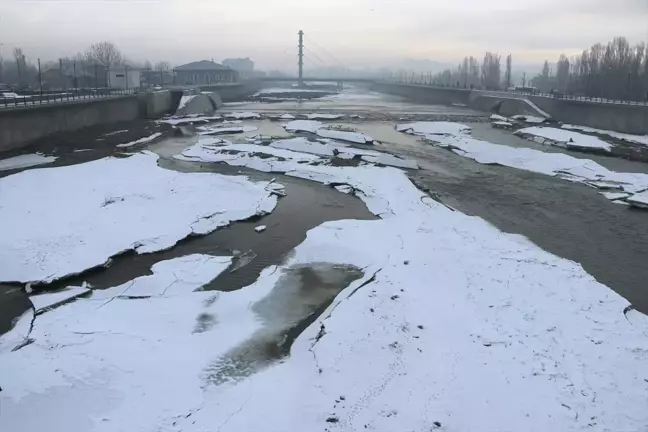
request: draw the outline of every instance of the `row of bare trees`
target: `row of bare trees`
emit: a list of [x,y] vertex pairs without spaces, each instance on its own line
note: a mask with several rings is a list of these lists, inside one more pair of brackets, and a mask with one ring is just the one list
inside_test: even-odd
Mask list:
[[[562,53],[555,65],[546,60],[540,73],[529,80],[528,85],[536,87],[539,92],[557,92],[574,95],[624,100],[648,100],[648,46],[644,42],[631,46],[625,37],[616,37],[606,45],[598,43],[578,55],[569,57]],[[526,73],[520,82],[514,82],[512,56],[508,55],[505,60],[504,69],[502,74],[502,58],[498,53],[486,52],[481,63],[474,57],[466,57],[456,69],[443,71],[432,78],[434,84],[446,86],[494,90],[507,89],[517,84],[527,86]]]
[[[98,82],[105,84],[105,71],[117,67],[125,66],[153,70],[166,73],[171,70],[170,62],[162,61],[153,65],[148,61],[140,64],[126,59],[116,45],[107,41],[92,44],[85,51],[72,56],[62,58],[57,61],[48,61],[41,64],[41,72],[52,70],[58,70],[60,75],[88,76],[95,75],[95,82],[98,68],[102,77]],[[21,48],[15,47],[12,53],[14,58],[8,59],[0,58],[0,83],[13,85],[19,88],[36,87],[42,80],[39,76],[39,69],[37,63],[28,59]],[[76,82],[72,85],[76,86]]]
[[645,42],[631,46],[625,37],[616,37],[605,46],[599,43],[577,55],[569,57],[563,54],[559,57],[554,71],[552,66],[546,60],[540,74],[531,81],[533,85],[542,91],[558,91],[563,93],[612,99],[635,100],[648,100],[648,47]]
[[438,85],[465,88],[476,88],[492,90],[498,90],[504,87],[509,87],[512,83],[512,55],[507,56],[504,75],[504,81],[502,81],[501,60],[501,55],[490,52],[486,52],[481,65],[477,58],[471,56],[466,58],[453,70],[447,69],[433,77],[433,83]]

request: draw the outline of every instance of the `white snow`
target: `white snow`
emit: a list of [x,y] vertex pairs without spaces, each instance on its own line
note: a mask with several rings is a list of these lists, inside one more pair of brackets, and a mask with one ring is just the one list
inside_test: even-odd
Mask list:
[[299,131],[315,133],[319,129],[326,127],[324,124],[318,121],[310,120],[295,120],[282,125],[286,130],[292,132],[297,132]]
[[629,194],[635,194],[644,190],[648,189],[648,175],[640,173],[627,173],[611,171],[592,160],[577,158],[561,153],[546,153],[534,149],[509,147],[480,140],[463,134],[455,136],[449,135],[444,136],[434,135],[426,136],[436,145],[450,149],[456,154],[473,159],[479,163],[486,164],[496,164],[562,178],[570,181],[582,183],[601,189],[616,189]]
[[340,114],[328,114],[324,113],[316,114],[318,113],[314,113],[312,114],[308,114],[307,116],[308,120],[332,120],[339,119],[344,117],[344,115]]
[[471,127],[462,124],[451,122],[414,122],[416,123],[404,124],[400,124],[396,126],[396,131],[404,132],[416,135],[448,135],[446,134],[454,135],[466,133],[470,133]]
[[181,125],[197,123],[205,123],[223,119],[221,116],[216,115],[214,116],[186,116],[178,118],[173,118],[158,120],[158,122],[163,123],[174,125]]
[[68,287],[56,292],[46,293],[35,295],[29,297],[37,314],[41,313],[49,309],[56,308],[62,304],[87,294],[91,290],[84,286],[83,286],[81,287]]
[[362,160],[372,163],[376,163],[396,167],[410,169],[418,169],[418,165],[416,161],[409,159],[404,159],[394,155],[388,154],[382,154],[375,156],[362,156]]
[[54,156],[44,156],[41,154],[35,153],[37,154],[30,154],[22,155],[0,160],[0,171],[24,168],[38,165],[47,164],[55,161],[58,158]]
[[272,94],[293,93],[306,93],[327,94],[331,91],[313,89],[291,88],[282,88],[276,87],[278,88],[272,88],[262,89],[253,96],[262,96],[266,94]]
[[[14,320],[12,327],[9,331],[3,334],[0,334],[0,365],[2,358],[2,354],[10,352],[25,342],[29,336],[35,313],[32,307]],[[0,377],[1,379],[4,371],[0,370]],[[2,416],[0,416],[0,426],[2,423]],[[0,401],[3,399],[0,395]],[[4,372],[8,371],[6,368]]]
[[117,298],[142,298],[171,296],[190,292],[199,288],[210,281],[230,266],[233,257],[227,256],[215,256],[194,254],[155,263],[151,268],[152,275],[141,276],[131,281],[118,286],[102,290],[93,290],[92,300],[111,300]]
[[611,201],[620,200],[627,198],[631,195],[627,193],[617,192],[600,192],[600,194]]
[[362,133],[356,132],[345,131],[330,129],[323,129],[318,129],[315,133],[321,137],[334,139],[360,144],[366,144],[371,143],[375,140],[371,137]]
[[26,171],[0,180],[0,218],[3,222],[0,226],[0,280],[16,282],[50,281],[104,264],[112,256],[128,250],[145,253],[168,249],[178,241],[192,234],[206,234],[233,221],[269,212],[274,208],[277,198],[264,189],[268,182],[252,183],[246,177],[226,176],[209,173],[180,173],[157,167],[157,156],[148,151],[125,158],[108,158],[72,166]]
[[224,134],[243,133],[257,130],[258,128],[256,126],[244,125],[245,126],[220,127],[202,128],[201,132],[198,132],[199,135],[211,135]]
[[257,119],[261,118],[259,113],[251,112],[235,112],[233,113],[225,114],[226,119],[227,118],[232,118],[241,120],[246,119]]
[[279,117],[279,118],[283,120],[292,120],[296,118],[293,115],[289,114],[284,114]]
[[191,100],[197,96],[198,95],[183,95],[180,100],[178,107],[177,106],[177,111],[183,109]]
[[582,132],[604,135],[624,141],[635,143],[648,146],[648,135],[635,135],[616,132],[614,131],[598,129],[584,126],[568,124],[565,124],[561,126],[564,129],[581,131]]
[[490,116],[490,120],[494,122],[508,122],[509,120],[508,118],[497,114],[494,114]]
[[626,199],[627,202],[634,206],[644,208],[648,208],[648,191],[638,193],[631,196]]
[[599,149],[607,151],[611,150],[612,145],[604,141],[599,138],[575,132],[555,128],[543,127],[530,127],[516,131],[515,134],[525,137],[531,137],[535,142],[537,137],[541,138],[540,143],[548,143],[543,140],[549,140],[549,144],[567,148],[586,149]]
[[[251,305],[266,296],[273,288],[262,284],[234,292],[193,292],[226,270],[231,257],[212,257],[205,255],[193,255],[160,263],[155,274],[136,279],[128,283],[122,296],[108,298],[96,290],[91,298],[78,300],[37,317],[31,335],[35,342],[17,351],[0,356],[0,380],[2,384],[0,430],[28,432],[43,430],[54,432],[86,431],[101,432],[157,430],[172,431],[175,420],[187,417],[199,407],[209,386],[211,369],[219,357],[261,329],[263,324],[250,309]],[[126,295],[150,293],[150,298],[132,300]],[[262,272],[262,277],[279,278],[269,270]]]
[[542,123],[546,121],[546,118],[539,117],[530,115],[515,115],[511,117],[511,119],[521,121],[532,124],[538,124]]
[[495,126],[497,126],[505,128],[509,128],[513,127],[513,124],[509,122],[503,121],[493,121],[491,124]]
[[156,139],[162,135],[162,133],[158,132],[146,137],[144,137],[134,141],[126,143],[119,144],[118,143],[116,147],[125,148],[145,143],[150,142]]
[[[95,432],[143,430],[203,432],[318,430],[373,431],[520,431],[641,430],[648,422],[648,412],[645,408],[648,338],[623,315],[629,303],[590,276],[576,263],[549,254],[521,236],[505,234],[484,221],[449,209],[415,188],[400,169],[369,166],[351,167],[299,164],[294,159],[281,162],[289,175],[351,187],[380,220],[328,222],[311,230],[282,266],[266,268],[254,284],[235,292],[171,292],[140,301],[116,297],[97,301],[82,299],[37,318],[32,336],[37,342],[0,358],[3,406],[0,430],[51,431],[89,430]],[[272,302],[271,293],[284,287],[282,276],[287,269],[317,263],[353,265],[365,274],[350,285],[292,344],[289,357],[258,371],[245,364],[245,353],[266,350],[268,329],[257,309]]]
[[255,227],[255,231],[259,233],[264,231],[268,228],[267,227],[266,225],[262,225]]

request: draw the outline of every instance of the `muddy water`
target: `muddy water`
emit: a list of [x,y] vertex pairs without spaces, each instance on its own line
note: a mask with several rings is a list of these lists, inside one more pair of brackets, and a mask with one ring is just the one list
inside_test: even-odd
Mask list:
[[263,328],[248,339],[208,366],[205,371],[205,380],[208,385],[217,385],[227,382],[237,381],[244,378],[289,354],[290,347],[298,335],[321,315],[338,293],[355,281],[363,276],[363,272],[355,267],[325,263],[314,263],[286,269],[269,295],[254,305],[251,309],[263,323]]

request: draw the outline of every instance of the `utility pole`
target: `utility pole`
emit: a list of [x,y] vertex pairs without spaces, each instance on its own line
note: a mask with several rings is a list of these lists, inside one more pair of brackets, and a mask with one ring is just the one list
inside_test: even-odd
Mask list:
[[299,35],[298,54],[298,72],[299,78],[298,85],[299,87],[303,87],[303,35],[304,33],[301,29],[298,34]]

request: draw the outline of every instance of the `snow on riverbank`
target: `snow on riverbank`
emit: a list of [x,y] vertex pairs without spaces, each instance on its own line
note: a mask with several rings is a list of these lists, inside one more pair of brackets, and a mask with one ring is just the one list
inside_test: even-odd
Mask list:
[[0,171],[15,169],[25,168],[38,165],[47,164],[55,161],[58,158],[54,156],[44,156],[40,154],[36,153],[37,154],[30,154],[22,155],[0,160]]
[[181,239],[193,234],[206,234],[235,220],[247,219],[253,215],[272,211],[277,199],[265,190],[266,182],[252,183],[247,178],[203,173],[180,173],[159,168],[156,155],[146,152],[126,158],[107,158],[83,164],[57,168],[31,170],[0,179],[0,220],[4,221],[0,228],[0,281],[27,282],[48,282],[98,266],[104,265],[110,257],[128,250],[145,253],[168,249]]
[[30,300],[37,314],[45,312],[46,310],[54,308],[60,305],[89,293],[90,289],[85,286],[81,287],[68,287],[60,291],[40,294],[30,296]]
[[162,135],[163,134],[158,132],[151,135],[147,137],[144,137],[134,141],[126,143],[119,144],[118,143],[116,147],[122,148],[126,148],[131,147],[136,145],[148,143],[156,139]]
[[541,144],[548,144],[569,149],[584,150],[597,150],[610,151],[613,145],[595,137],[576,132],[560,129],[545,127],[530,127],[516,131],[515,134]]
[[600,135],[604,135],[613,138],[624,141],[648,146],[648,135],[636,135],[621,133],[613,131],[597,129],[584,126],[574,125],[569,124],[561,125],[563,129],[573,130]]
[[429,135],[453,135],[470,133],[471,129],[470,127],[462,124],[451,122],[416,122],[409,124],[400,124],[395,127],[397,131],[411,134],[424,136]]
[[[610,171],[592,160],[577,158],[561,153],[546,153],[538,150],[527,148],[518,148],[492,143],[474,138],[465,134],[451,134],[431,133],[425,137],[438,146],[450,149],[456,154],[470,158],[482,164],[496,164],[562,178],[570,181],[582,183],[601,189],[617,189],[631,195],[640,193],[648,188],[648,175],[640,173],[626,173]],[[435,131],[435,122],[429,122],[425,130]],[[438,126],[438,131],[445,131],[450,129],[446,123]],[[637,195],[636,204],[640,206],[643,195]],[[455,129],[460,129],[461,125],[457,125]],[[550,135],[554,132],[542,132]],[[628,197],[627,202],[634,201]],[[533,129],[547,129],[545,128],[529,128]]]
[[[360,144],[371,144],[374,140],[373,138],[364,134],[357,132],[337,130],[338,129],[331,129],[326,125],[316,120],[295,120],[282,125],[288,132],[306,132],[313,133],[321,137],[340,140]],[[321,115],[316,118],[323,118]]]
[[[623,315],[629,303],[585,273],[578,264],[549,254],[521,236],[505,234],[479,218],[467,216],[442,205],[414,187],[402,170],[370,166],[342,167],[298,162],[318,156],[270,147],[292,154],[290,159],[276,161],[289,175],[349,188],[382,220],[328,222],[312,230],[281,267],[268,267],[253,285],[234,292],[189,292],[224,271],[225,261],[203,278],[204,264],[196,265],[195,284],[173,285],[188,278],[172,260],[154,268],[155,274],[96,294],[98,298],[82,299],[37,317],[31,336],[35,343],[0,357],[0,381],[3,385],[0,429],[34,432],[152,430],[175,432],[339,429],[353,431],[449,430],[479,432],[507,430],[639,430],[648,423],[645,407],[648,338]],[[278,350],[275,340],[269,338],[259,307],[273,303],[271,293],[283,288],[282,276],[289,268],[324,263],[361,268],[365,276],[354,282],[293,342],[288,359],[256,369],[249,361],[249,353]],[[195,162],[210,162],[216,145],[188,148]],[[255,146],[248,149],[249,166],[266,161]]]
[[[415,188],[402,171],[392,168],[309,165],[290,160],[280,161],[287,174],[350,188],[382,221],[330,221],[312,230],[283,266],[267,268],[253,285],[233,293],[219,293],[214,301],[207,294],[173,292],[174,299],[128,300],[111,295],[86,315],[64,311],[94,300],[82,300],[52,312],[51,321],[35,323],[35,343],[1,359],[0,371],[20,371],[3,382],[6,413],[0,424],[11,430],[17,420],[30,422],[25,432],[41,430],[45,424],[54,432],[78,425],[93,431],[146,430],[197,432],[216,428],[221,432],[248,430],[306,430],[336,429],[353,431],[446,430],[483,432],[497,430],[639,430],[648,423],[645,407],[648,338],[623,315],[629,303],[585,273],[577,263],[548,254],[521,236],[505,234],[482,220],[451,210]],[[364,276],[352,284],[294,341],[288,358],[261,371],[250,370],[244,356],[224,354],[254,351],[247,343],[264,334],[254,312],[280,284],[280,276],[287,268],[314,263],[349,265],[363,269]],[[195,161],[209,162],[209,153],[193,147]],[[95,402],[79,410],[82,397]],[[93,368],[95,358],[102,359],[101,367]],[[26,415],[36,410],[43,415]]]

